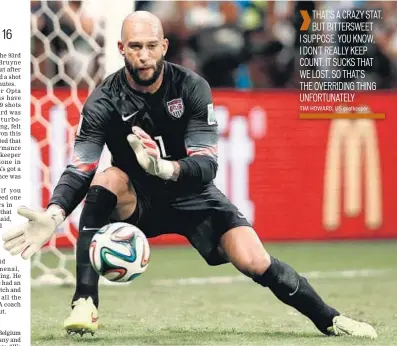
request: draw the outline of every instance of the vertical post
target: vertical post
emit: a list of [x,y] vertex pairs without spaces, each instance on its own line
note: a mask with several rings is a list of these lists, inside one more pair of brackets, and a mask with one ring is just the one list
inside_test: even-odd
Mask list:
[[134,11],[135,7],[135,0],[105,0],[104,13],[105,23],[104,40],[105,38],[104,67],[105,77],[112,73],[113,73],[123,66],[123,61],[117,49],[117,42],[120,37],[122,21],[128,14]]
[[[123,66],[123,61],[117,48],[117,41],[120,39],[121,27],[123,19],[130,13],[134,11],[135,7],[135,0],[105,0],[104,13],[105,26],[104,33],[104,78],[115,72]],[[99,163],[98,170],[99,172],[110,166],[111,156],[107,146],[105,146]]]

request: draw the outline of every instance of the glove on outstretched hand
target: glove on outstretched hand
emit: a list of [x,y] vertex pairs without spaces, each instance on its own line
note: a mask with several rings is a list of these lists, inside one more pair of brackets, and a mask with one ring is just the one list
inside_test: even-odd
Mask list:
[[36,211],[25,207],[21,207],[16,211],[21,216],[26,217],[29,221],[23,224],[13,228],[3,234],[2,239],[4,242],[3,248],[11,253],[10,254],[14,256],[20,254],[23,259],[28,259],[41,249],[41,248],[51,237],[54,233],[57,227],[63,222],[64,218],[62,210],[57,207],[50,207],[45,211]]

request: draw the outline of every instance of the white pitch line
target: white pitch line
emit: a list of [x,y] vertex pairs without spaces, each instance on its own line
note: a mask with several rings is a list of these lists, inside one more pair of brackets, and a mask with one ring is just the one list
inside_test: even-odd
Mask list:
[[[253,280],[243,275],[237,275],[235,276],[221,276],[199,277],[195,277],[176,279],[172,279],[156,280],[152,282],[153,285],[160,286],[179,286],[196,285],[219,284],[228,284],[242,282],[249,282]],[[370,277],[383,276],[392,272],[397,273],[394,269],[361,269],[359,270],[328,271],[314,271],[299,273],[303,276],[308,279],[342,278],[349,278],[349,279],[361,277]]]

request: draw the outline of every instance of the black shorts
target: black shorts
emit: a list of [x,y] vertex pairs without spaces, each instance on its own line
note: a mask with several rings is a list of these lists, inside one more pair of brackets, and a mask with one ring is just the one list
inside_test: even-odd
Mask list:
[[251,225],[239,211],[218,188],[211,184],[199,193],[194,193],[187,196],[177,197],[156,196],[151,198],[138,187],[134,186],[137,196],[137,206],[134,213],[125,222],[133,224],[142,230],[148,238],[166,234],[178,234],[184,236],[200,254],[206,261],[210,265],[219,265],[229,262],[218,252],[218,247],[221,236],[229,230],[235,227],[242,226],[247,226],[251,227]]

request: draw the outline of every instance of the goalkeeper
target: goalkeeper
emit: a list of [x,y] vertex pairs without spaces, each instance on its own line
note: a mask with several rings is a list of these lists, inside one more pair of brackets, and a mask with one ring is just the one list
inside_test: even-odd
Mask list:
[[[190,70],[164,61],[168,46],[160,21],[150,13],[138,11],[128,16],[123,22],[118,48],[125,61],[125,67],[110,76],[94,90],[84,105],[75,142],[73,159],[64,172],[55,188],[47,209],[43,212],[21,207],[17,212],[30,221],[3,234],[4,248],[13,255],[21,254],[24,259],[31,258],[53,235],[55,230],[86,196],[80,220],[76,260],[76,286],[70,315],[63,324],[68,332],[95,332],[98,327],[98,275],[90,265],[89,248],[92,237],[98,229],[112,221],[123,221],[137,226],[149,237],[170,233],[179,233],[187,238],[209,265],[218,265],[229,262],[259,285],[271,290],[280,301],[293,307],[311,320],[321,333],[328,335],[345,334],[373,338],[378,335],[370,325],[344,316],[323,301],[306,279],[287,264],[273,257],[265,250],[252,226],[238,210],[213,184],[217,169],[217,128],[210,88],[205,80]],[[106,143],[112,155],[112,167],[95,175],[102,149]]]

